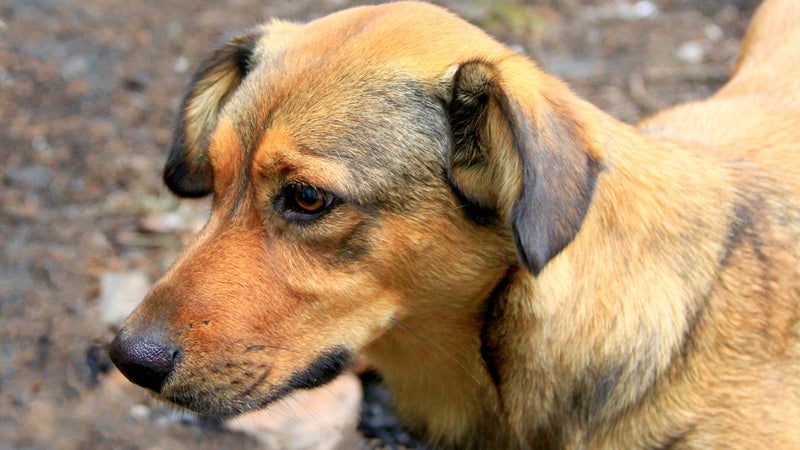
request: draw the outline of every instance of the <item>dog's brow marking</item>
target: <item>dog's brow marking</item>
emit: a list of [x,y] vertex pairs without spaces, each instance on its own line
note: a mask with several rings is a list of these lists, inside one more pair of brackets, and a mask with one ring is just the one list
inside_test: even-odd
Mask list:
[[516,266],[510,268],[497,283],[490,294],[484,301],[481,317],[480,340],[480,352],[481,358],[500,395],[502,382],[502,359],[495,356],[502,353],[497,348],[500,344],[494,333],[502,327],[503,312],[507,301],[508,291],[514,280],[515,274],[520,268]]
[[272,176],[279,173],[284,172],[289,172],[295,169],[293,166],[282,159],[278,157],[272,158],[268,161],[256,161],[257,166],[256,168],[260,175],[265,177]]
[[[259,153],[259,148],[262,142],[272,128],[273,118],[271,111],[259,113],[253,118],[248,114],[239,114],[235,124],[235,129],[238,135],[242,151],[239,157],[235,179],[236,191],[234,204],[229,215],[230,218],[243,214],[245,210],[244,205],[253,182],[253,174],[254,163]],[[245,110],[252,109],[255,105],[246,105]],[[270,96],[264,93],[265,98]]]
[[[333,254],[334,260],[345,265],[357,263],[363,259],[372,249],[371,243],[369,239],[371,232],[376,226],[374,221],[362,220],[352,228],[348,234],[341,240]],[[369,215],[375,213],[368,211]]]

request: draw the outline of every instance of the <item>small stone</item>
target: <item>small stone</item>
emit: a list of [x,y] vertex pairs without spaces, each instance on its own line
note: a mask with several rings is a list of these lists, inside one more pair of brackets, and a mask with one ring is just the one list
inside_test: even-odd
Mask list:
[[116,272],[108,271],[100,276],[100,287],[101,319],[107,326],[119,326],[138,305],[150,289],[150,281],[145,273],[141,271]]
[[49,153],[52,149],[44,136],[39,135],[34,137],[31,142],[32,149],[38,153]]
[[693,41],[682,44],[676,51],[676,56],[682,61],[687,63],[696,64],[700,63],[704,59],[705,51],[700,43]]
[[106,374],[111,371],[113,365],[108,355],[107,349],[103,346],[97,343],[90,346],[84,357],[85,366],[88,370],[86,374],[86,381],[89,386],[93,387],[99,384],[101,374]]
[[178,58],[177,59],[173,68],[176,73],[185,73],[189,68],[189,62],[187,58],[182,56]]
[[122,85],[125,90],[133,92],[143,92],[150,82],[149,78],[145,75],[139,74],[125,76],[122,80]]
[[166,427],[175,424],[180,424],[201,425],[202,421],[195,413],[184,409],[177,409],[168,405],[160,408],[156,411],[155,419],[154,423],[160,427]]
[[711,23],[704,27],[704,33],[708,39],[713,42],[717,42],[721,40],[724,36],[724,31],[720,27],[713,23]]
[[183,31],[183,26],[178,22],[173,21],[168,24],[167,29],[167,34],[170,38],[174,39],[178,38],[182,35]]
[[90,71],[90,65],[88,59],[78,56],[74,56],[67,59],[65,63],[62,66],[62,75],[64,78],[71,79],[83,76]]
[[130,408],[129,412],[131,416],[139,420],[143,420],[148,419],[151,413],[150,408],[145,405],[141,404],[137,404]]
[[112,246],[105,234],[99,230],[93,230],[86,235],[81,242],[86,245],[90,246],[93,250],[100,251],[106,251],[112,249]]
[[652,2],[647,0],[643,0],[636,3],[633,7],[633,15],[637,18],[651,18],[657,16],[659,11],[657,6]]
[[140,220],[139,229],[144,232],[162,234],[168,234],[182,229],[185,224],[184,218],[179,215],[180,214],[169,212],[157,212],[149,214]]
[[[14,83],[14,79],[6,69],[5,67],[0,66],[0,87],[11,87]],[[2,31],[1,27],[0,31]]]
[[32,165],[15,170],[10,170],[6,172],[6,176],[13,182],[29,188],[38,189],[47,187],[52,180],[53,175],[50,169],[42,165]]

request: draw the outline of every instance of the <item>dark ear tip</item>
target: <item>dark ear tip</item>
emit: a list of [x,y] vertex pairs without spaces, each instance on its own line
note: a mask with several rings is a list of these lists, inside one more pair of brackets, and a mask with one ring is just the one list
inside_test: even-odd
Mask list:
[[176,162],[168,162],[164,170],[163,177],[163,181],[171,191],[179,197],[188,198],[200,198],[206,196],[211,192],[211,188],[213,181],[210,170],[206,167],[200,166],[192,168],[187,165],[183,160]]
[[519,230],[521,223],[516,218],[511,226],[517,252],[518,260],[522,267],[526,268],[532,275],[538,276],[545,264],[554,256],[550,254],[549,249],[537,247],[535,242],[524,242],[523,231]]

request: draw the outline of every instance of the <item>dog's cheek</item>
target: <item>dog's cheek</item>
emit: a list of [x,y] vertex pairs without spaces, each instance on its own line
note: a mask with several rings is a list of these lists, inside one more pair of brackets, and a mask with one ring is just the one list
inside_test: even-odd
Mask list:
[[379,234],[380,243],[366,267],[370,267],[390,298],[396,303],[394,317],[400,319],[417,314],[425,316],[432,314],[426,307],[441,308],[456,308],[485,294],[486,286],[498,277],[498,273],[516,260],[514,246],[508,242],[508,236],[494,228],[476,225],[466,218],[454,200],[442,200],[449,198],[443,185],[438,195],[419,207],[425,214],[405,215],[388,215]]

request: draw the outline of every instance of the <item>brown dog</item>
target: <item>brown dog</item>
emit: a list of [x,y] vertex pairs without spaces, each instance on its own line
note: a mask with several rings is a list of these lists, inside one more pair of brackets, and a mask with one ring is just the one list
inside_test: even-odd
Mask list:
[[400,3],[347,10],[304,25],[274,21],[217,49],[195,76],[184,101],[164,180],[181,196],[214,195],[211,219],[126,323],[112,346],[112,359],[129,378],[169,400],[209,416],[223,417],[266,405],[292,389],[321,385],[345,369],[355,352],[366,352],[394,393],[402,420],[439,446],[463,448],[569,448],[800,447],[800,28],[800,1],[769,0],[755,18],[733,79],[713,98],[665,112],[636,128],[620,123],[573,95],[564,85],[474,27],[436,7],[420,3]]

